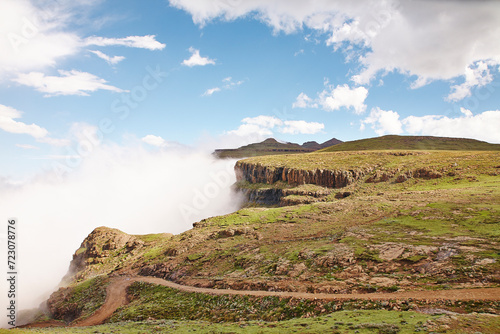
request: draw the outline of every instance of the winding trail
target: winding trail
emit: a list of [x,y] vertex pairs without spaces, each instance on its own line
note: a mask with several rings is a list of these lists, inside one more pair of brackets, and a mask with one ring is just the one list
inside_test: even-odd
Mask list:
[[92,326],[101,324],[107,319],[120,307],[128,304],[127,293],[127,287],[134,282],[143,282],[156,284],[186,292],[192,292],[216,295],[232,295],[265,296],[290,297],[302,299],[337,300],[347,300],[351,299],[370,300],[407,300],[407,299],[432,301],[447,300],[453,301],[480,300],[491,301],[500,300],[500,288],[455,289],[453,290],[429,291],[413,291],[386,293],[344,294],[310,293],[240,290],[201,288],[182,285],[158,278],[154,277],[136,276],[124,276],[122,277],[113,278],[107,289],[107,296],[104,304],[93,314],[87,318],[76,322],[71,325],[73,327]]

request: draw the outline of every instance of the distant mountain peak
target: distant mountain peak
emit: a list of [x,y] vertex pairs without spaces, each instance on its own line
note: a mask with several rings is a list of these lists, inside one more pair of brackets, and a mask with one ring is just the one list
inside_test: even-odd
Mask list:
[[311,152],[331,146],[343,142],[334,138],[322,144],[319,144],[314,141],[307,142],[302,145],[278,140],[274,138],[268,138],[259,143],[254,143],[234,149],[225,149],[215,150],[214,154],[220,158],[239,158],[264,155],[289,154],[306,153]]
[[268,138],[266,139],[262,142],[260,143],[279,143],[278,140],[277,140],[273,138]]

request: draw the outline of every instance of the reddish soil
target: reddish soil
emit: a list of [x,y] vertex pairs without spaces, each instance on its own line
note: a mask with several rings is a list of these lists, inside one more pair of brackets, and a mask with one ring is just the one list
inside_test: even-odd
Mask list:
[[[343,300],[353,299],[370,300],[404,300],[408,299],[432,301],[445,300],[457,301],[458,300],[500,300],[500,288],[457,289],[453,290],[429,291],[416,291],[385,293],[347,294],[309,293],[289,292],[259,291],[201,288],[182,285],[154,277],[132,276],[125,276],[113,279],[107,290],[107,297],[102,307],[97,310],[94,314],[82,320],[75,322],[70,326],[77,327],[99,325],[112,315],[118,308],[128,303],[126,288],[134,282],[139,281],[156,284],[180,290],[180,291],[201,293],[217,295],[235,295],[268,296],[290,297],[302,299]],[[61,326],[61,322],[49,322],[44,325],[44,323],[29,325],[25,327],[43,327]]]

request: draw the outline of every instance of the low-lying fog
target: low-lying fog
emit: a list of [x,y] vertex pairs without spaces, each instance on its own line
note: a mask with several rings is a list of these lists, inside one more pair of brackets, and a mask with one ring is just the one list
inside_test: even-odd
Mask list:
[[[217,160],[208,154],[187,149],[149,151],[141,147],[101,146],[83,160],[78,168],[68,173],[61,179],[49,171],[22,185],[14,186],[0,176],[0,217],[4,231],[0,231],[3,249],[6,249],[6,232],[7,218],[18,218],[18,304],[21,309],[36,307],[55,289],[67,270],[73,254],[85,237],[96,227],[105,226],[116,228],[131,234],[143,234],[168,232],[176,234],[191,229],[192,223],[207,217],[224,214],[237,210],[240,204],[240,198],[230,191],[230,187],[235,181],[234,160]],[[2,289],[1,296],[7,298],[6,289]],[[6,306],[6,299],[1,304]]]

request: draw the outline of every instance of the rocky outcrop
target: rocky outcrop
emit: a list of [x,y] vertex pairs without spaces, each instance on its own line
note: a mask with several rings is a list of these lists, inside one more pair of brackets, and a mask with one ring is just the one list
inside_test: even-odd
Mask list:
[[[73,279],[78,279],[96,273],[91,267],[105,263],[108,264],[114,262],[113,259],[120,255],[132,255],[144,246],[144,242],[134,236],[125,233],[119,230],[105,227],[99,227],[95,229],[85,238],[80,247],[74,254],[67,274],[63,279],[63,283],[69,282]],[[106,267],[101,265],[102,268]]]
[[307,170],[284,167],[272,167],[238,161],[235,166],[235,170],[238,182],[244,180],[253,183],[259,183],[272,184],[278,181],[282,181],[291,185],[312,184],[330,188],[342,188],[349,185],[362,178],[367,174],[371,172],[371,168],[362,169],[340,170],[319,169],[311,170]]

